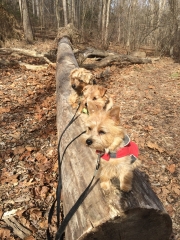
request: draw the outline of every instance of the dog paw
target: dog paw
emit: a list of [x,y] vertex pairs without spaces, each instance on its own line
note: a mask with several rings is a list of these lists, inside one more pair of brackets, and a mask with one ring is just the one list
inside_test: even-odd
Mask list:
[[114,195],[120,195],[120,189],[119,188],[115,188],[113,191]]
[[101,182],[100,185],[101,189],[105,191],[109,191],[110,189],[110,185],[109,181],[105,182]]
[[120,185],[120,190],[124,192],[130,192],[132,190],[132,186],[130,185],[122,185],[121,187]]

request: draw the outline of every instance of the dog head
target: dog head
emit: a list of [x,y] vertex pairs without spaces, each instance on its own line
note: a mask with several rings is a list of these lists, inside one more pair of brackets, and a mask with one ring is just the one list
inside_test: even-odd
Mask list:
[[107,95],[107,89],[102,86],[98,85],[88,85],[83,88],[83,99],[82,103],[84,107],[88,109],[89,114],[100,110],[104,110],[108,111],[113,105],[113,101],[111,97]]
[[94,80],[94,78],[93,74],[89,71],[83,68],[76,68],[72,70],[70,74],[70,79],[71,87],[76,91],[78,95],[81,95],[82,93],[83,88],[88,84],[93,84]]
[[119,117],[120,111],[119,107],[113,107],[113,108],[106,112],[107,111],[101,111],[97,113],[94,113],[87,118],[86,125],[87,130],[83,137],[85,142],[88,147],[93,148],[100,151],[104,151],[105,149],[109,149],[109,151],[114,151],[123,144],[123,141],[125,134],[124,130],[120,124],[120,119]]

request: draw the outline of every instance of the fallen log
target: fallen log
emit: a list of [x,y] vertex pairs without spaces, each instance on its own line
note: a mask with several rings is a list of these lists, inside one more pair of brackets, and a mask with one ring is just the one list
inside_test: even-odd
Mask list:
[[[143,173],[137,170],[134,175],[133,184],[133,190],[128,193],[113,194],[108,196],[104,196],[100,188],[98,179],[93,183],[88,195],[71,219],[65,231],[65,240],[90,240],[94,239],[103,240],[162,240],[168,240],[172,231],[172,224],[171,219],[164,208],[162,204],[156,195],[152,190]],[[69,147],[66,152],[62,165],[63,201],[64,215],[66,215],[82,193],[86,188],[91,180],[95,169],[97,156],[94,151],[81,144],[81,140],[77,139]],[[71,47],[71,42],[67,37],[63,37],[60,41],[58,47],[57,59],[56,78],[57,110],[57,122],[58,138],[74,114],[74,113],[68,102],[68,98],[70,91],[69,75],[71,70],[78,66]],[[72,139],[85,130],[82,122],[79,118],[65,131],[60,148],[61,153]]]
[[[148,58],[144,58],[136,56],[129,55],[119,54],[113,52],[96,49],[92,48],[88,48],[88,49],[81,52],[78,52],[76,53],[78,62],[80,66],[88,69],[92,69],[109,66],[115,64],[122,65],[122,66],[130,64],[139,64],[152,63],[152,60]],[[91,64],[84,64],[84,63],[87,58],[98,58],[98,60]]]
[[52,64],[53,66],[53,63],[46,57],[48,53],[40,53],[33,50],[24,49],[18,48],[0,48],[0,53],[3,54],[10,54],[15,52],[16,53],[21,54],[27,56],[33,57],[36,58],[40,58],[44,59],[45,62],[51,65]]

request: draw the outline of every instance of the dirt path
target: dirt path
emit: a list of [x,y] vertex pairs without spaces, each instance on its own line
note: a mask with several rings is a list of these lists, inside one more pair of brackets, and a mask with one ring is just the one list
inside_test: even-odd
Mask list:
[[[28,240],[39,240],[46,239],[47,215],[51,204],[54,198],[57,181],[57,148],[56,125],[55,86],[55,70],[51,68],[41,71],[29,71],[24,68],[15,67],[0,69],[1,73],[0,88],[0,123],[1,127],[0,144],[0,159],[1,175],[0,198],[1,203],[0,212],[1,218],[4,213],[12,213],[10,217],[12,221],[17,222],[29,229],[32,233]],[[107,87],[109,92],[113,94],[116,104],[121,106],[121,116],[122,122],[131,138],[138,143],[140,150],[140,158],[142,161],[142,165],[141,169],[148,174],[152,187],[165,206],[173,221],[173,230],[174,234],[171,238],[176,240],[180,239],[180,186],[179,182],[180,178],[180,166],[179,161],[180,151],[178,146],[180,138],[179,117],[180,107],[180,65],[175,63],[171,59],[165,58],[153,64],[128,66],[130,67],[122,68],[113,66],[109,68],[110,72],[109,78],[99,80],[99,82]],[[0,221],[0,238],[10,240],[19,239],[8,225],[7,220],[4,216]],[[28,63],[33,61],[33,59],[26,59]],[[96,73],[103,71],[97,68]],[[8,212],[15,209],[14,213]]]

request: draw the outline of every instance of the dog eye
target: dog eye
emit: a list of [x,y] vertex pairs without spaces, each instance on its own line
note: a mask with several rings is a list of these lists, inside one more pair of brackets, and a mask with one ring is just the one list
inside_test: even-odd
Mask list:
[[88,127],[88,130],[91,131],[92,130],[91,127]]
[[100,130],[99,133],[99,135],[107,134],[102,130]]
[[94,96],[93,100],[97,100],[96,96],[95,98]]

